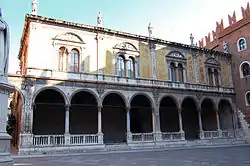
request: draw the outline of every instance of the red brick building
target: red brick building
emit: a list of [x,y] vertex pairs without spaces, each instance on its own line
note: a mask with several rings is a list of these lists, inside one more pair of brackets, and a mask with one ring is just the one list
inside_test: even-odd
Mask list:
[[250,125],[250,65],[250,23],[250,7],[248,3],[246,8],[241,7],[242,15],[242,19],[238,20],[237,21],[235,11],[232,15],[228,15],[229,27],[224,27],[222,19],[220,23],[216,22],[216,30],[206,36],[204,41],[204,39],[198,42],[200,47],[204,47],[218,51],[222,51],[227,52],[232,54],[232,71],[236,94],[236,100],[237,106],[245,115],[245,119]]

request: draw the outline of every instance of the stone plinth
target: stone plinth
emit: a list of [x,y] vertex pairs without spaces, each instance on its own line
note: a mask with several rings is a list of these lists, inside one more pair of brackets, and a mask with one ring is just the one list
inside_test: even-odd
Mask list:
[[0,166],[8,166],[13,165],[13,159],[11,158],[10,151],[10,144],[11,136],[7,134],[6,129],[6,125],[8,110],[8,96],[11,91],[13,91],[14,87],[8,84],[7,79],[3,80],[3,78],[0,82]]

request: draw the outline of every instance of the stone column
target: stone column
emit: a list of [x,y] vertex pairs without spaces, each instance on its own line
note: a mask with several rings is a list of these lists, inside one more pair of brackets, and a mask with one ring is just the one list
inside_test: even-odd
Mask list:
[[149,43],[150,47],[150,53],[152,60],[152,73],[153,79],[157,79],[156,63],[156,50],[155,49],[156,47],[155,42],[154,44],[151,40]]
[[69,129],[70,125],[69,120],[70,109],[70,105],[65,105],[65,135],[64,133],[65,139],[65,144],[68,145],[70,144],[70,136]]
[[126,132],[127,136],[127,143],[133,142],[132,141],[132,135],[130,125],[131,124],[130,119],[130,107],[128,107],[130,106],[126,107],[126,119],[127,123],[126,121],[127,127],[127,134]]
[[216,116],[217,126],[217,130],[219,134],[219,137],[222,137],[222,133],[220,125],[219,115],[219,111],[218,113],[219,110],[218,110],[214,111],[216,112]]
[[202,125],[201,111],[201,109],[198,109],[198,113],[199,123],[199,133],[200,139],[204,139],[204,133]]
[[162,136],[160,126],[160,121],[159,110],[159,106],[156,105],[155,108],[152,108],[153,126],[153,131],[155,135],[155,140],[158,141],[162,140]]
[[181,108],[178,108],[179,121],[179,125],[181,136],[181,140],[185,140],[185,132],[183,130],[182,117],[181,112]]
[[103,144],[103,140],[102,125],[102,109],[103,107],[102,106],[98,106],[98,142],[99,144]]

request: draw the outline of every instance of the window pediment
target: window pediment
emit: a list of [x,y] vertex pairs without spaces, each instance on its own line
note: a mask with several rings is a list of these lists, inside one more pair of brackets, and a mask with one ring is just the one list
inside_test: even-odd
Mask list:
[[206,58],[205,64],[208,65],[218,66],[219,68],[220,64],[216,59],[212,58],[208,58],[207,60]]
[[173,51],[171,52],[165,56],[167,57],[165,58],[176,58],[186,60],[185,56],[179,52],[177,51]]
[[127,51],[138,52],[137,48],[133,45],[132,44],[127,42],[122,42],[124,43],[116,44],[114,47],[114,49],[123,50]]
[[54,39],[54,40],[69,41],[69,42],[82,43],[83,44],[84,43],[82,39],[77,35],[73,33],[69,32],[67,33],[61,34],[56,36]]

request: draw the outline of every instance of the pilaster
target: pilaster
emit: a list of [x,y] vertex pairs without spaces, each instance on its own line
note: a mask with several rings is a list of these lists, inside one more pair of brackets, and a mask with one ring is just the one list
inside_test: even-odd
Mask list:
[[103,52],[104,54],[103,45],[103,37],[99,34],[98,33],[96,37],[97,43],[97,68],[98,74],[103,74],[103,69],[101,68],[103,68],[102,64],[103,60],[103,55],[104,57]]
[[151,40],[149,44],[150,46],[150,53],[152,60],[152,73],[153,79],[157,79],[156,66],[156,50],[155,49],[156,47],[155,42],[154,44]]

